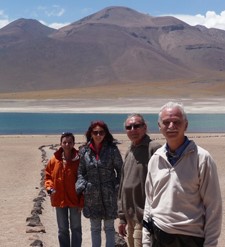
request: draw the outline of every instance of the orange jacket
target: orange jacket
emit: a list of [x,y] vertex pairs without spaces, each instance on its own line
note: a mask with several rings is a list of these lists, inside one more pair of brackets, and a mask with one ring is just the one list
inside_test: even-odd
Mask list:
[[84,203],[82,195],[77,195],[75,188],[75,184],[77,180],[77,173],[79,164],[79,160],[78,151],[73,147],[73,151],[75,159],[66,163],[64,168],[63,163],[62,157],[63,149],[61,148],[55,152],[53,156],[49,161],[46,167],[45,172],[45,186],[46,190],[53,188],[56,192],[51,195],[51,203],[53,207],[76,207],[83,208]]

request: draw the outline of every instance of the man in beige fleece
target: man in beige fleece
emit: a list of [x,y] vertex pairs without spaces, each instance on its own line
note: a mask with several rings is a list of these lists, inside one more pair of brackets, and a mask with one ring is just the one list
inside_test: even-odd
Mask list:
[[166,139],[166,143],[155,152],[148,165],[148,173],[146,179],[146,200],[144,214],[144,219],[147,225],[143,229],[143,246],[166,247],[216,247],[221,230],[222,214],[222,201],[216,165],[210,154],[205,150],[197,145],[184,134],[188,126],[188,121],[182,105],[174,102],[169,102],[161,108],[158,120],[159,129]]

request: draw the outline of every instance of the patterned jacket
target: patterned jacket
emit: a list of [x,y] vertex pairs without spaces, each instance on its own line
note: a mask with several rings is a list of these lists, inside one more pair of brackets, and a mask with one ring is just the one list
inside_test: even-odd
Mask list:
[[88,218],[99,219],[115,219],[117,216],[117,197],[121,173],[121,169],[123,161],[120,152],[115,144],[111,144],[103,143],[99,156],[98,160],[96,159],[96,155],[93,151],[88,144],[80,148],[80,163],[78,171],[78,179],[76,183],[76,190],[78,194],[84,193],[84,207],[83,212],[84,216]]

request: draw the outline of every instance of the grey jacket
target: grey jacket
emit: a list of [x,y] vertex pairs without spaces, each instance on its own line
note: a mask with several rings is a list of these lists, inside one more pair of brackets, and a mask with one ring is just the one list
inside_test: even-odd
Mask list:
[[153,154],[161,145],[154,141],[152,141],[148,135],[145,135],[141,143],[137,146],[131,145],[126,154],[122,170],[118,201],[118,212],[120,220],[120,223],[127,223],[127,219],[133,220],[137,222],[142,223],[143,215],[145,200],[145,181],[147,173],[148,167],[148,163],[150,158]]
[[97,219],[113,219],[117,218],[117,197],[121,172],[122,162],[123,164],[122,158],[117,146],[113,144],[104,143],[101,150],[99,155],[99,159],[97,161],[94,151],[90,148],[88,144],[80,148],[80,163],[78,171],[78,179],[76,183],[76,190],[78,194],[83,193],[84,195],[84,204],[83,215],[88,218]]

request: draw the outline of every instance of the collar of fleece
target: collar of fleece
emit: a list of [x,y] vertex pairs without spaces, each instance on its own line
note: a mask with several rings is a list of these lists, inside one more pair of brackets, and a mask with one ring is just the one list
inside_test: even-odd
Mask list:
[[[55,152],[54,156],[55,154],[55,156],[58,160],[62,160],[63,158],[63,148],[61,147]],[[78,152],[74,147],[71,152],[72,152],[72,158],[73,156],[72,161],[78,160],[76,159],[80,159],[79,158]]]

